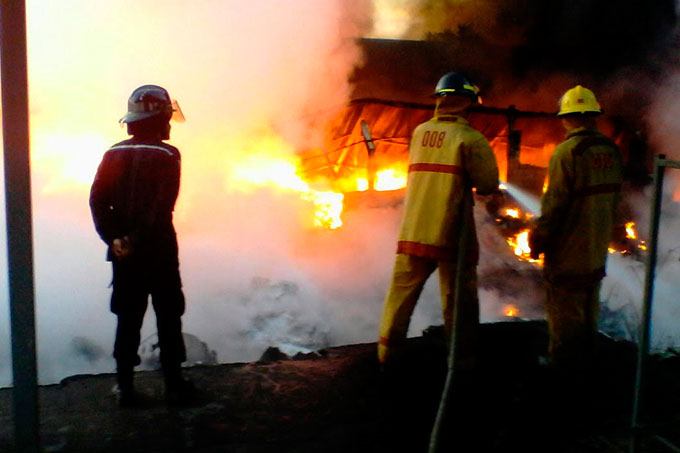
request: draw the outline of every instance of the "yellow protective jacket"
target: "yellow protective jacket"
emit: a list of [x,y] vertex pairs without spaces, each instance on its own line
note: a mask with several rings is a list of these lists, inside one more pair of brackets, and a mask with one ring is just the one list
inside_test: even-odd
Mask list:
[[[494,154],[486,138],[470,126],[464,118],[456,115],[441,115],[421,124],[414,130],[409,149],[409,172],[404,212],[397,253],[412,255],[439,260],[455,260],[462,217],[461,207],[464,193],[476,187],[478,194],[489,194],[498,189],[498,170]],[[471,236],[467,254],[467,261],[476,264],[478,260],[478,248],[473,222],[470,226]],[[472,210],[472,202],[468,207]],[[472,212],[468,218],[472,219]]]
[[547,190],[541,199],[541,213],[530,239],[534,252],[545,252],[545,275],[549,283],[576,287],[596,284],[605,276],[605,263],[615,218],[616,207],[619,200],[622,180],[622,159],[617,145],[597,130],[580,128],[570,132],[564,142],[558,145],[550,159]]

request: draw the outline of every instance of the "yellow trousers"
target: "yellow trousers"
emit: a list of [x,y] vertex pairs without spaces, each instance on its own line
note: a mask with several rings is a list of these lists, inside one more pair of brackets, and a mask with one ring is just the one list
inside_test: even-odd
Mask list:
[[552,363],[559,368],[578,370],[591,367],[595,358],[598,323],[599,305],[599,294],[600,284],[583,288],[576,288],[547,284],[546,312],[550,336],[549,345],[549,353]]
[[[395,359],[402,353],[412,313],[428,277],[438,268],[439,272],[443,317],[448,339],[453,327],[454,296],[456,272],[456,264],[452,261],[441,261],[397,253],[392,281],[385,300],[381,323],[378,347],[378,359],[383,364]],[[457,348],[459,356],[457,360],[461,367],[474,367],[476,355],[479,321],[479,306],[477,292],[476,266],[470,265],[463,270],[463,286],[461,290],[461,305],[458,311],[459,319],[458,323],[459,328]]]

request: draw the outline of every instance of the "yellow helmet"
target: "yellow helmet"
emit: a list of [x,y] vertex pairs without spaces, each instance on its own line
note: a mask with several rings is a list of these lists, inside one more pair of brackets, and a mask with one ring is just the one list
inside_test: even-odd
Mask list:
[[559,102],[559,109],[558,116],[562,116],[576,114],[601,114],[602,112],[601,108],[592,91],[580,85],[577,85],[564,93]]

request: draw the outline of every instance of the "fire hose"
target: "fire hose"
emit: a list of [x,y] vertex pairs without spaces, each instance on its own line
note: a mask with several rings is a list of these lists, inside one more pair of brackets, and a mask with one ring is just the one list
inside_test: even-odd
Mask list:
[[448,411],[449,403],[452,400],[456,390],[454,383],[454,379],[456,375],[456,364],[459,329],[459,314],[461,298],[461,288],[463,284],[463,270],[467,248],[467,243],[469,232],[469,225],[473,220],[470,214],[472,211],[472,194],[470,190],[465,190],[461,207],[462,211],[461,220],[461,227],[459,239],[456,267],[453,311],[452,318],[452,327],[448,359],[448,370],[437,414],[430,438],[429,453],[437,453],[439,448],[442,429]]

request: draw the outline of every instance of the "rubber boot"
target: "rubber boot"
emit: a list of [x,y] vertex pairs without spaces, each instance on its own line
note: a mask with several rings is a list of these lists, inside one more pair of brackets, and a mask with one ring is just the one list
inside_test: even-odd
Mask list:
[[133,382],[134,378],[134,371],[132,366],[117,365],[117,373],[118,395],[117,393],[119,407],[134,407],[137,403],[137,399],[134,390],[134,386]]
[[191,403],[195,396],[195,389],[193,383],[189,380],[183,378],[180,364],[173,365],[168,366],[164,365],[163,370],[165,386],[165,393],[167,404],[176,405],[185,405]]

